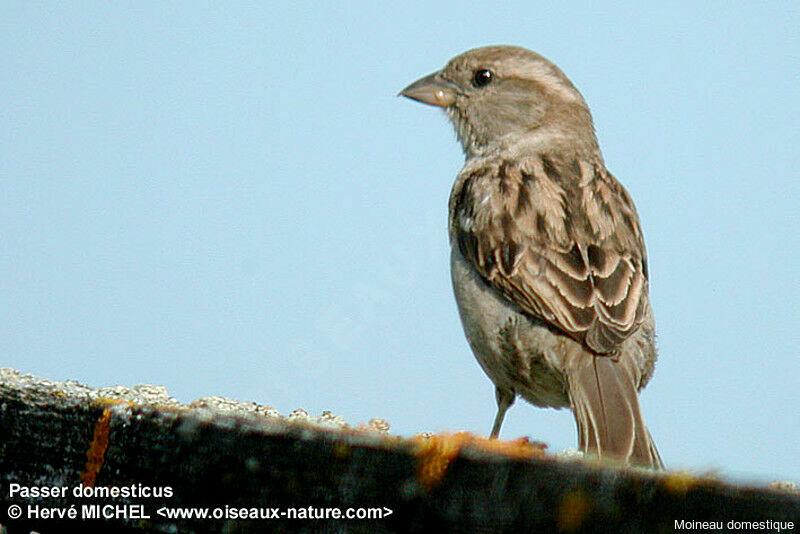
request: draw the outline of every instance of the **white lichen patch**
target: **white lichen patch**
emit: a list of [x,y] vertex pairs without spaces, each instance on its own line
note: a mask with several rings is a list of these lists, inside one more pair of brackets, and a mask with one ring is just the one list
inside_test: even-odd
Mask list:
[[162,385],[143,384],[135,386],[114,385],[95,389],[72,380],[61,382],[50,381],[9,368],[0,368],[0,386],[7,386],[25,394],[34,391],[40,396],[43,391],[59,397],[66,397],[94,402],[121,401],[129,405],[154,407],[171,411],[190,412],[196,415],[198,422],[215,420],[215,415],[254,416],[280,421],[332,430],[356,429],[360,431],[375,432],[384,434],[388,433],[389,425],[384,419],[374,418],[366,424],[349,425],[343,417],[328,410],[324,411],[318,416],[310,415],[306,410],[298,408],[285,416],[273,407],[252,402],[245,402],[220,396],[209,396],[200,398],[188,404],[184,404],[168,394],[167,388]]

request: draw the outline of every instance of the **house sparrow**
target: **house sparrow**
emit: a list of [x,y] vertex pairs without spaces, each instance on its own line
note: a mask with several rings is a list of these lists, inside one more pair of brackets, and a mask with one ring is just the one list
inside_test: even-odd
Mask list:
[[629,194],[605,167],[588,107],[582,96],[558,67],[534,52],[512,46],[493,46],[470,50],[450,60],[444,68],[409,85],[399,94],[443,109],[453,124],[467,159],[455,182],[449,201],[449,228],[452,282],[463,327],[478,362],[495,385],[498,410],[490,436],[497,437],[506,412],[518,395],[538,407],[571,408],[577,424],[580,448],[586,453],[654,468],[664,468],[641,414],[637,394],[651,377],[656,359],[654,320],[648,296],[648,264],[640,222]]

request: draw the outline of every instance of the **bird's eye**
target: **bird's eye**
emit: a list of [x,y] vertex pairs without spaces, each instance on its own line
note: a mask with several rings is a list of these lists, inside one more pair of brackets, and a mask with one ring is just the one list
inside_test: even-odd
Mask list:
[[484,87],[490,83],[493,78],[493,74],[490,70],[486,69],[478,69],[473,73],[472,84],[477,88]]

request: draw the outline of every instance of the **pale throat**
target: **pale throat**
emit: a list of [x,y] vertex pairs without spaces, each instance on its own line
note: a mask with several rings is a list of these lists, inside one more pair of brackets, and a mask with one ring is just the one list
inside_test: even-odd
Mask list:
[[588,128],[576,128],[561,121],[549,122],[540,122],[531,125],[530,129],[523,131],[514,131],[498,136],[486,136],[468,120],[464,113],[455,106],[450,106],[444,110],[454,128],[466,159],[493,157],[502,153],[524,157],[556,152],[576,153],[590,157],[601,157],[591,120],[588,120]]
[[467,161],[490,159],[501,156],[506,159],[510,157],[518,159],[556,153],[570,154],[591,161],[603,160],[594,133],[580,135],[548,125],[540,125],[526,132],[513,132],[482,142],[469,125],[464,126],[457,124],[454,119],[453,123]]

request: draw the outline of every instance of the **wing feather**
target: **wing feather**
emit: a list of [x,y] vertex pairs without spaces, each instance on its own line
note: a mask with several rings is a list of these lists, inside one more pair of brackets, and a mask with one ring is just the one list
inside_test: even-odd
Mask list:
[[537,160],[499,161],[462,172],[455,184],[451,198],[450,234],[453,243],[484,279],[524,311],[543,320],[581,342],[598,354],[611,353],[641,325],[648,300],[646,252],[637,214],[629,196],[621,185],[601,164],[575,160],[565,161],[551,155]]

